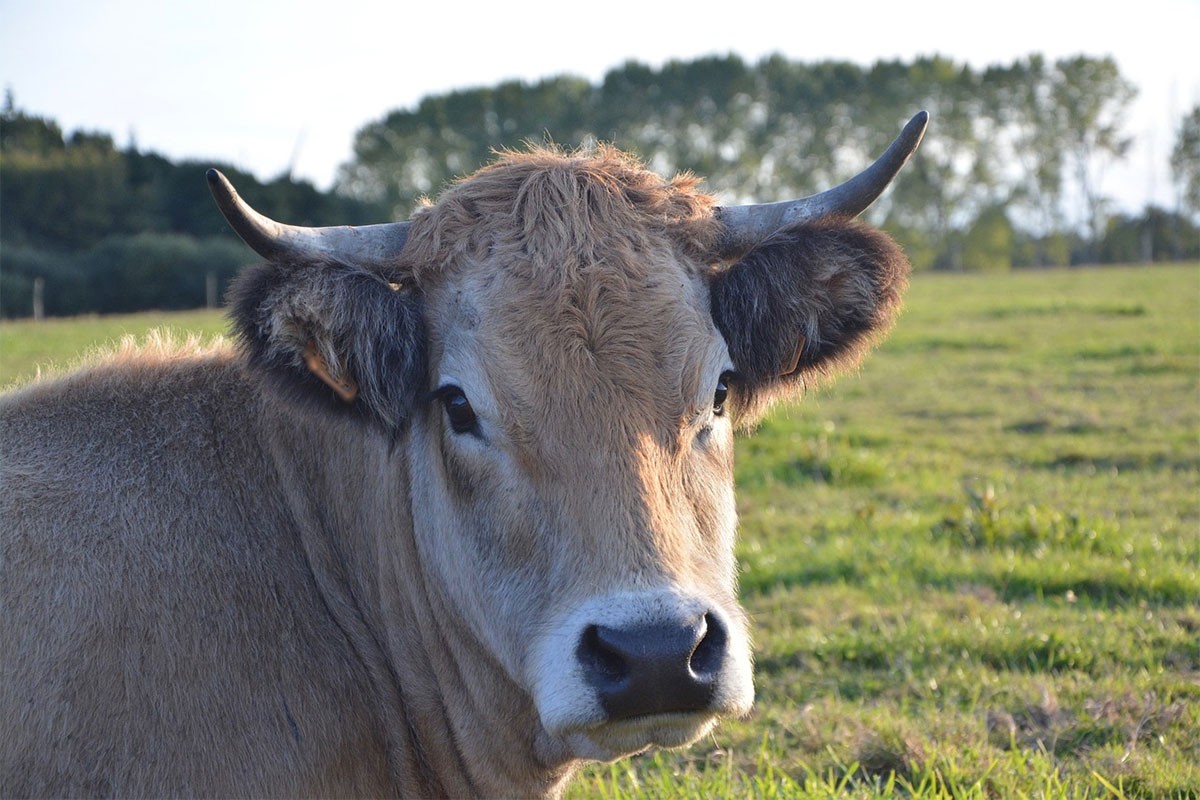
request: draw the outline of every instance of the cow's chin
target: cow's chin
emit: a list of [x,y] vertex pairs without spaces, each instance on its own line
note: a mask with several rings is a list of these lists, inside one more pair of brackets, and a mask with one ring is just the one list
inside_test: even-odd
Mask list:
[[653,748],[677,748],[691,744],[712,730],[718,719],[716,713],[664,713],[607,723],[593,727],[565,731],[559,734],[563,742],[574,757],[599,761],[612,761]]

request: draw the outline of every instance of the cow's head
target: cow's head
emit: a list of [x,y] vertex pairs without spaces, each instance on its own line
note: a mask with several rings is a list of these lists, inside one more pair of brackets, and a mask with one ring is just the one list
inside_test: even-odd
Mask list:
[[908,263],[887,236],[851,220],[880,193],[918,144],[926,122],[922,113],[868,172],[832,191],[796,202],[719,209],[688,177],[665,181],[613,149],[570,155],[542,151],[505,157],[456,185],[409,222],[362,228],[303,229],[276,224],[247,208],[219,174],[209,173],[218,202],[243,239],[270,260],[245,274],[235,292],[234,319],[254,365],[273,374],[291,395],[330,411],[363,417],[365,429],[389,438],[411,475],[412,524],[423,566],[447,604],[512,683],[531,698],[545,738],[573,756],[609,759],[654,745],[680,746],[706,733],[718,717],[747,713],[753,697],[749,640],[736,596],[732,429],[752,423],[771,402],[854,362],[894,318]]

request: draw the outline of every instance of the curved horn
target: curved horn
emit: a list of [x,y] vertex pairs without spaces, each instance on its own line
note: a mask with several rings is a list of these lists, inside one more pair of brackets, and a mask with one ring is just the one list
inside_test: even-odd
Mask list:
[[928,124],[929,115],[925,110],[914,115],[883,154],[863,172],[834,188],[802,199],[771,203],[716,208],[715,214],[726,226],[721,248],[725,254],[748,250],[782,227],[797,222],[831,216],[855,217],[865,211],[883,192],[919,145]]
[[211,192],[223,216],[245,243],[263,258],[302,258],[323,257],[364,266],[381,268],[393,265],[403,248],[407,238],[409,222],[313,228],[279,223],[257,212],[242,200],[227,178],[216,169],[209,169],[206,174]]

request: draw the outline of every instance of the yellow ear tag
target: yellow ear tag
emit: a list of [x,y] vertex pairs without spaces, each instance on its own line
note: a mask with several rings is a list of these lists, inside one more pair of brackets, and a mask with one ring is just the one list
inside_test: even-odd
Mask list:
[[359,390],[357,384],[348,377],[338,378],[334,377],[326,361],[318,352],[314,342],[310,341],[304,353],[305,362],[311,372],[334,391],[342,401],[349,403],[355,400]]
[[786,377],[793,374],[798,371],[800,359],[806,344],[806,337],[800,336],[793,356],[789,365],[785,365],[785,368],[781,370],[780,377]]

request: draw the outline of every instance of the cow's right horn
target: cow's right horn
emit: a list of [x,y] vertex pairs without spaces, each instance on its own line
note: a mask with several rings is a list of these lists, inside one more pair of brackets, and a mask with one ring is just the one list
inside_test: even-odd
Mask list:
[[245,243],[263,258],[323,258],[375,268],[384,268],[394,265],[406,242],[409,223],[403,222],[356,226],[341,226],[314,228],[279,223],[257,212],[242,199],[225,176],[216,169],[209,169],[206,174],[210,189],[223,216]]
[[862,172],[844,183],[821,193],[796,200],[718,208],[715,213],[724,224],[724,232],[720,247],[724,255],[736,255],[751,249],[779,229],[798,222],[836,216],[852,218],[858,216],[880,196],[918,147],[928,124],[929,116],[925,110],[915,114],[880,158]]

